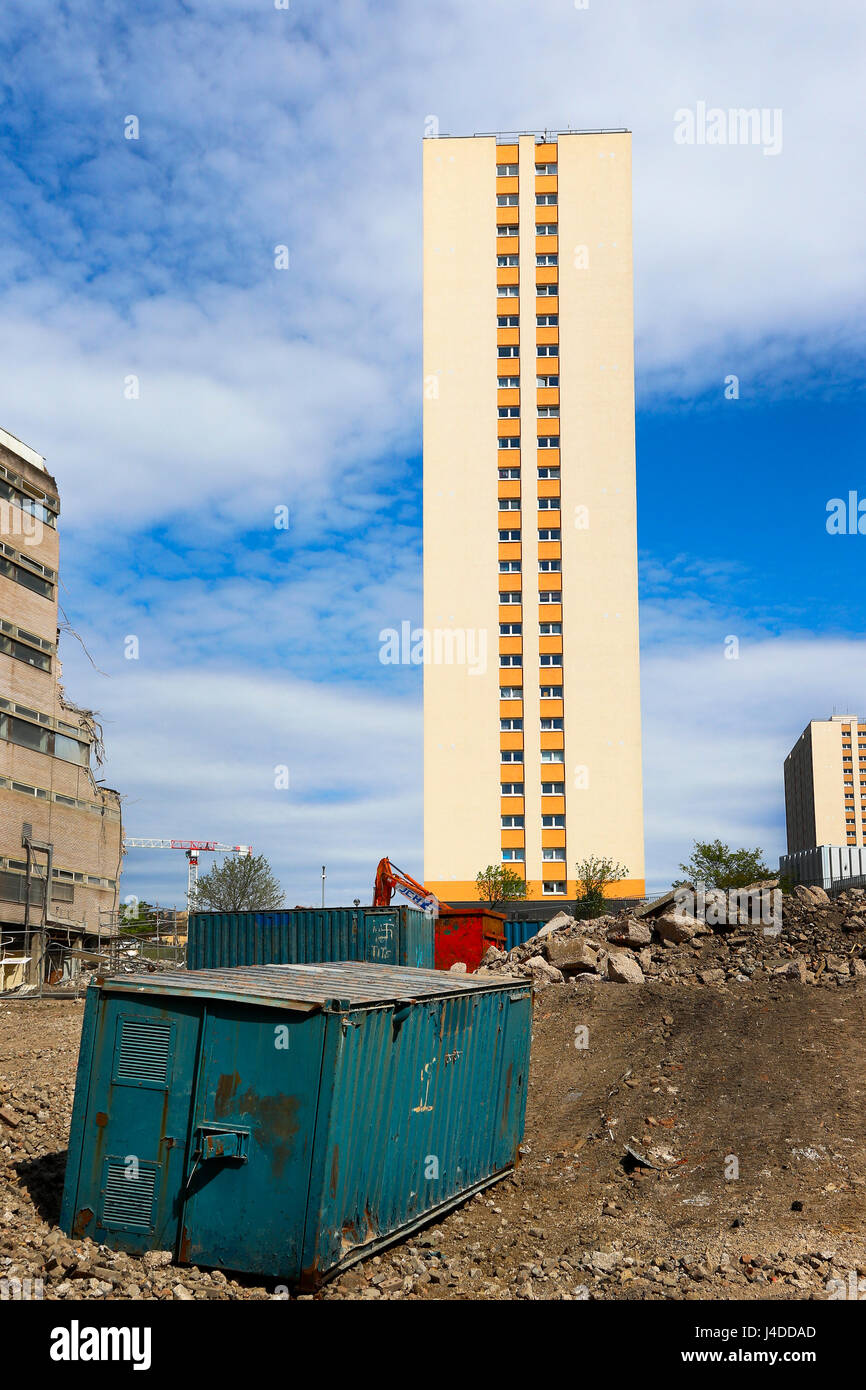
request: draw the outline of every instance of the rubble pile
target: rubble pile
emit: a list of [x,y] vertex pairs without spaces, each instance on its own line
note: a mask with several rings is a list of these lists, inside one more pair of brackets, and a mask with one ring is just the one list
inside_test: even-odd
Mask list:
[[[578,986],[602,981],[642,985],[647,979],[676,985],[723,986],[731,982],[746,983],[757,977],[778,977],[806,984],[834,988],[851,985],[859,978],[866,978],[866,889],[853,888],[832,899],[820,888],[797,886],[792,893],[783,895],[781,911],[772,923],[744,920],[715,924],[685,913],[675,905],[673,892],[643,908],[581,921],[563,912],[552,919],[531,939],[507,952],[491,947],[484,956],[479,973],[505,974],[533,979],[539,986],[572,982]],[[761,886],[770,893],[778,886],[772,882]]]

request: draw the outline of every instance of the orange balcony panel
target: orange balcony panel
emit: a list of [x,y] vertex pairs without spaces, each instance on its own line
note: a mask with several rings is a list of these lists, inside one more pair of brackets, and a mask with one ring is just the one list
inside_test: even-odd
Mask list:
[[[536,314],[540,315],[549,314],[557,314],[559,309],[558,302],[558,296],[545,296],[536,298]],[[546,341],[540,338],[536,341]],[[553,341],[558,341],[558,339],[554,339]],[[539,328],[539,332],[543,331]]]
[[519,146],[516,144],[497,144],[495,151],[495,161],[497,165],[502,164],[511,164],[518,163],[519,157]]
[[562,718],[564,713],[564,703],[562,699],[544,699],[540,701],[540,709],[541,717],[557,717]]
[[521,621],[522,605],[518,604],[504,604],[499,606],[499,622],[508,622]]
[[536,284],[557,284],[558,278],[558,268],[554,266],[549,267],[536,267]]
[[535,189],[536,193],[557,193],[557,175],[536,175],[535,180]]
[[561,528],[561,515],[560,511],[544,510],[537,513],[537,523],[540,528]]
[[[554,326],[550,327],[536,327],[536,343],[543,345],[558,345],[558,327]],[[545,300],[545,307],[549,303]],[[556,312],[553,310],[547,310],[551,312]],[[545,359],[549,362],[550,359]]]
[[521,829],[501,829],[501,844],[502,848],[523,848],[525,840],[525,832]]
[[560,493],[560,479],[537,479],[537,495],[540,497],[559,497]]
[[[498,496],[501,498],[520,498],[520,479],[504,479],[498,481]],[[519,513],[514,514],[519,516]]]
[[564,847],[566,843],[566,833],[564,828],[542,828],[542,847]]
[[522,650],[522,638],[519,636],[499,636],[499,650],[500,654],[520,654]]
[[521,546],[520,542],[500,542],[498,546],[498,560],[521,560]]
[[[563,861],[557,862],[543,862],[542,867],[542,882],[566,880],[568,868],[567,862]],[[567,888],[565,896],[575,896],[573,890],[571,891]]]
[[537,390],[537,406],[557,406],[560,404],[559,387],[539,387]]
[[498,437],[515,437],[520,435],[520,427],[521,423],[519,419],[510,419],[506,418],[497,420],[497,431]]
[[519,267],[497,267],[497,285],[519,285]]
[[522,700],[518,699],[512,699],[510,700],[500,700],[500,718],[507,718],[514,717],[518,718],[522,717]]
[[498,576],[499,582],[499,590],[503,592],[507,591],[512,592],[521,590],[521,576],[518,574],[501,574]]
[[543,635],[539,637],[539,651],[543,653],[562,653],[562,635]]
[[558,145],[554,142],[537,143],[535,147],[534,160],[536,164],[543,163],[556,163],[558,158]]
[[558,250],[558,236],[545,235],[543,236],[536,236],[536,254],[556,254]]
[[558,224],[558,208],[556,205],[546,206],[536,206],[535,211],[535,218],[536,224],[542,223],[551,224]]
[[558,357],[536,358],[536,371],[538,375],[552,374],[555,375],[559,374],[560,366]]
[[496,195],[517,193],[519,188],[519,181],[517,176],[496,176]]
[[560,467],[560,449],[551,447],[544,449],[537,449],[537,463],[539,467]]
[[[496,249],[497,255],[510,254],[519,254],[519,236],[510,236],[506,237],[497,237],[496,242]],[[498,211],[506,211],[503,208]]]
[[544,621],[557,622],[562,620],[562,603],[540,603],[538,611],[539,621]]
[[[538,543],[538,551],[539,559],[561,559],[561,542],[551,541],[543,541]],[[559,585],[555,585],[551,584],[551,587],[561,587],[561,581]]]
[[522,750],[523,746],[523,734],[519,731],[502,731],[500,734],[500,748],[503,750]]
[[[501,815],[513,815],[524,814],[524,798],[516,796],[501,796],[500,801]],[[506,780],[504,776],[506,769],[502,769],[503,775],[502,780]]]
[[[517,226],[519,221],[519,210],[518,206],[504,207],[497,206],[495,209],[497,225]],[[551,211],[556,211],[556,209],[551,209]]]
[[510,449],[500,449],[497,451],[498,463],[498,468],[515,467],[519,467],[521,460],[521,452],[520,448],[514,448]]
[[[561,572],[540,572],[538,577],[539,581],[539,593],[543,592],[547,593],[550,592],[557,593],[559,597],[557,601],[561,603],[562,580],[562,576]],[[555,544],[553,543],[543,543],[546,544]]]
[[506,388],[504,389],[498,389],[497,398],[497,404],[500,406],[519,406],[520,402],[520,395],[519,388]]
[[[519,327],[509,328],[501,328],[497,327],[497,346],[519,346]],[[511,359],[513,363],[517,359]]]
[[565,797],[561,795],[556,796],[552,795],[546,795],[541,797],[541,810],[542,814],[564,814],[565,810]]
[[[542,731],[540,734],[540,747],[543,749],[560,749],[564,748],[564,735],[562,731]],[[542,774],[546,770],[542,767]],[[547,780],[544,776],[542,780]]]

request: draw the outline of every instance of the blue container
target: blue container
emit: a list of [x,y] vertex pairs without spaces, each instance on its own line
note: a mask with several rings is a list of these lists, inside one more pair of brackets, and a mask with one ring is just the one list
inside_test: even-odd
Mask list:
[[357,962],[128,976],[98,980],[87,991],[61,1219],[64,1232],[132,1253],[169,1248],[177,1261],[249,1272],[311,1287],[505,1175],[515,1163],[524,1125],[531,1028],[531,986]]
[[383,908],[302,909],[236,913],[222,912],[193,913],[188,922],[187,969],[213,969],[264,964],[296,964],[347,961],[360,961],[434,969],[434,918],[416,908],[399,906]]
[[505,921],[505,950],[508,951],[524,943],[536,935],[545,925],[544,921],[513,918]]

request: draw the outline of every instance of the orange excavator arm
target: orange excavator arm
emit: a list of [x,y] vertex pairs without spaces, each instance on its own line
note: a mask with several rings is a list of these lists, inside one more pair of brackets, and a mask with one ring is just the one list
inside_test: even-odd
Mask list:
[[428,911],[435,906],[436,910],[440,908],[448,908],[448,904],[439,901],[434,893],[409,875],[392,865],[387,857],[380,860],[376,873],[373,898],[373,907],[389,907],[394,891],[400,891],[416,906]]

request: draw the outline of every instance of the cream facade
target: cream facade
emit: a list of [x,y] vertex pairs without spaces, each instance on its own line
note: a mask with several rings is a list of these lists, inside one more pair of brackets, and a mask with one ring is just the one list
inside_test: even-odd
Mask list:
[[627,866],[629,878],[612,889],[620,897],[644,893],[635,493],[630,135],[618,133],[436,138],[424,142],[424,629],[460,634],[468,651],[486,650],[487,662],[425,661],[425,883],[447,902],[476,899],[475,874],[490,863],[504,862],[527,879],[530,899],[574,897],[576,862],[591,855],[609,856]]
[[785,760],[784,775],[788,854],[822,846],[866,846],[866,724],[850,713],[810,722]]

